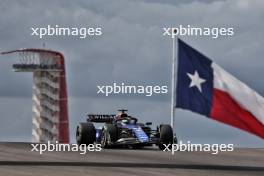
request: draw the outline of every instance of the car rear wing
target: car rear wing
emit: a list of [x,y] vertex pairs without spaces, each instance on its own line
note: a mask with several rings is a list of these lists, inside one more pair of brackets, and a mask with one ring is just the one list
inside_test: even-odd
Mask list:
[[117,115],[105,114],[88,114],[87,122],[103,123],[112,123],[116,116]]

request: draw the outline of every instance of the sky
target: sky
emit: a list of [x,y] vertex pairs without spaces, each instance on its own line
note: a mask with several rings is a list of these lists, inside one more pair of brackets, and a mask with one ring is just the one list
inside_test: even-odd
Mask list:
[[[22,48],[42,48],[45,42],[45,48],[60,51],[65,55],[69,100],[69,109],[71,142],[75,142],[74,136],[76,125],[81,121],[85,121],[85,114],[89,112],[96,113],[115,113],[118,108],[127,108],[132,115],[138,117],[142,122],[153,121],[154,125],[170,122],[170,89],[168,94],[164,94],[147,97],[143,95],[135,96],[116,95],[107,97],[97,94],[97,85],[106,85],[115,82],[136,85],[166,85],[170,88],[171,82],[171,59],[172,51],[171,38],[163,36],[163,27],[170,27],[182,25],[189,25],[201,27],[234,27],[234,33],[232,37],[223,36],[216,39],[206,36],[184,36],[180,38],[201,52],[262,95],[264,95],[264,87],[262,79],[264,67],[263,53],[264,37],[263,33],[264,25],[264,0],[236,0],[198,1],[190,0],[186,1],[182,0],[176,2],[172,0],[159,1],[155,0],[99,0],[95,1],[89,0],[63,1],[55,0],[51,1],[19,0],[10,1],[6,0],[0,0],[0,51]],[[12,64],[18,62],[18,57],[14,55],[0,56],[0,141],[30,141],[32,124],[32,73],[12,73]],[[232,143],[239,147],[264,147],[264,141],[259,138],[245,132],[211,120],[207,118],[188,111],[177,109],[175,119],[176,125],[175,130],[179,139],[196,143]],[[92,36],[82,39],[75,37],[49,36],[41,39],[36,36],[31,36],[31,27],[45,27],[49,25],[58,25],[62,27],[101,27],[103,34],[99,36]]]

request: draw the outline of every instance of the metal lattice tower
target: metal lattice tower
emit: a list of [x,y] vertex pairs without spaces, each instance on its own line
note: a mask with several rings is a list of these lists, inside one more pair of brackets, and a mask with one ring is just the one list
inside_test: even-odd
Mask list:
[[60,53],[55,51],[40,49],[21,49],[1,53],[3,54],[18,53],[20,59],[19,63],[12,65],[15,72],[33,72],[33,116],[32,120],[33,126],[32,130],[33,142],[37,142],[58,141],[62,143],[68,143],[69,141],[68,107],[67,92],[66,80],[65,67],[64,56]]

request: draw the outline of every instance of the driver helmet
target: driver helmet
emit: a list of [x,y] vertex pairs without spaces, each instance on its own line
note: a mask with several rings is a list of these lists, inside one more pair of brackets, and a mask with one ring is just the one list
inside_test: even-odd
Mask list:
[[127,117],[129,116],[125,113],[120,113],[116,115],[116,119],[122,119],[126,117]]

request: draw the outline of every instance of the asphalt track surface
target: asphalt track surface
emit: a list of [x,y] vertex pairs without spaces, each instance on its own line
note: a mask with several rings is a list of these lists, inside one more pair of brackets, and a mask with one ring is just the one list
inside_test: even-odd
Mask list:
[[31,152],[31,145],[28,143],[0,143],[0,175],[8,176],[25,175],[43,175],[66,176],[70,175],[79,176],[99,176],[103,175],[108,176],[130,175],[149,176],[166,176],[175,175],[179,176],[183,175],[186,176],[190,175],[194,176],[199,175],[216,175],[227,176],[231,175],[250,176],[255,175],[264,176],[264,149],[236,149],[232,152],[223,152],[215,155],[205,152],[177,152],[173,155],[169,152],[164,152],[154,148],[149,148],[137,150],[127,149],[109,149],[98,152],[89,152],[85,155],[81,155],[77,152],[47,152],[41,155],[37,152]]

